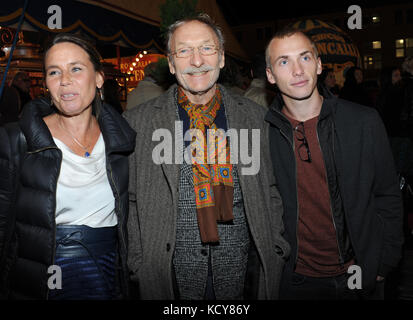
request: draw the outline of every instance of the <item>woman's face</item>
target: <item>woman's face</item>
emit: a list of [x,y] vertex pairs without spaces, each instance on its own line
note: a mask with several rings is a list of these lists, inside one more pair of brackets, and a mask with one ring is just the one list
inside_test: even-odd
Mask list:
[[103,84],[103,75],[95,70],[93,65],[86,51],[76,44],[69,42],[56,43],[46,54],[45,61],[46,85],[51,95],[54,104],[60,112],[71,117],[79,114],[89,108],[95,96],[97,87],[101,88]]

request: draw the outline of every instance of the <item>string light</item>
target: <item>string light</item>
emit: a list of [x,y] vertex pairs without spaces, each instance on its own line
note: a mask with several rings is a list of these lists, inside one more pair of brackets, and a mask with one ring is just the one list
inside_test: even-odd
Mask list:
[[[145,55],[149,53],[145,50],[141,53],[138,53],[135,58],[135,61],[137,62],[132,62],[132,63],[129,69],[131,71],[127,71],[128,76],[129,75],[134,71],[134,67],[136,67],[138,61],[139,62],[144,56]],[[128,79],[127,77],[127,81],[129,81]],[[131,79],[132,81],[132,78]]]

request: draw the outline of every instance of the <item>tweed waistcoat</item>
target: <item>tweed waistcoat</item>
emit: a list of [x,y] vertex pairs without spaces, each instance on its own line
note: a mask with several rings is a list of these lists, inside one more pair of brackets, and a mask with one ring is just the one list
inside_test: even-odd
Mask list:
[[[234,221],[227,223],[218,223],[219,244],[208,245],[201,242],[197,218],[197,212],[194,189],[192,165],[184,162],[180,167],[178,213],[177,218],[176,241],[173,262],[180,300],[200,300],[204,298],[208,274],[208,262],[211,261],[213,284],[216,299],[223,300],[242,299],[247,266],[250,238],[244,208],[242,195],[237,172],[235,164],[232,171],[234,185],[233,208]],[[178,118],[179,113],[177,109]]]
[[215,295],[218,300],[229,299],[242,299],[246,272],[249,246],[249,235],[241,191],[235,166],[233,169],[234,189],[233,211],[234,219],[231,223],[218,223],[218,230],[220,241],[217,245],[202,244],[200,236],[197,217],[191,165],[183,163],[180,170],[178,211],[176,238],[176,243],[173,261],[180,299],[188,300],[195,299],[203,299],[207,282],[208,268],[208,261],[210,257],[213,277],[213,284]]

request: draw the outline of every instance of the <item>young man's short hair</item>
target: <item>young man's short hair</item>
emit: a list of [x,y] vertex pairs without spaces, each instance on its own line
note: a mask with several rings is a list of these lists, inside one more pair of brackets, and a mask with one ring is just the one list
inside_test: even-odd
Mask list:
[[275,39],[282,39],[297,34],[301,34],[306,38],[308,39],[311,44],[313,48],[316,59],[318,56],[318,52],[317,47],[315,43],[306,33],[299,29],[293,26],[293,24],[290,24],[285,26],[281,29],[276,32],[268,43],[268,44],[265,51],[266,67],[271,69],[272,68],[271,63],[271,59],[269,49],[271,42]]

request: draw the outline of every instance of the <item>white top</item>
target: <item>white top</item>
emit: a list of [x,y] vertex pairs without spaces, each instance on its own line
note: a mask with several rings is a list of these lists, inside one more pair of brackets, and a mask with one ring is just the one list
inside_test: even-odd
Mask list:
[[63,158],[59,177],[57,182],[56,199],[56,225],[85,225],[96,228],[113,226],[117,224],[117,217],[115,213],[115,200],[108,180],[106,168],[105,146],[102,134],[100,134],[99,138],[92,151],[90,157],[82,157],[72,152],[63,142],[58,139],[53,137],[56,144],[63,154]]

